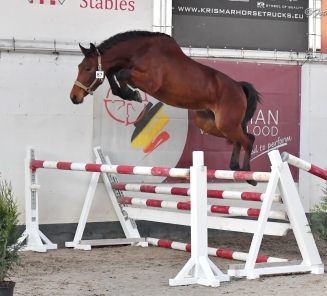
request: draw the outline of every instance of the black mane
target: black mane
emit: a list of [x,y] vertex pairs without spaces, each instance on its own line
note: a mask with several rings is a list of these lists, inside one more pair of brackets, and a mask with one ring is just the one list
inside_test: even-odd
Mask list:
[[107,50],[121,42],[122,42],[138,37],[150,37],[163,36],[172,37],[168,35],[163,33],[157,32],[144,31],[134,30],[135,31],[130,31],[119,33],[111,37],[104,41],[97,47],[100,52],[101,53],[102,53]]

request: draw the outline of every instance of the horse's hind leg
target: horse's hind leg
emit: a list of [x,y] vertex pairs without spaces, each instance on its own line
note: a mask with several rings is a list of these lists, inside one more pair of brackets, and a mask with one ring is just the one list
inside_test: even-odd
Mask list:
[[217,128],[215,122],[215,118],[214,114],[211,110],[207,110],[205,111],[195,111],[195,116],[194,121],[196,126],[201,129],[205,132],[211,135],[225,138],[225,137]]
[[243,146],[245,150],[245,152],[243,164],[243,170],[250,171],[250,159],[253,146],[255,139],[254,135],[247,133],[244,132],[247,137],[250,140],[244,145],[246,145],[245,147]]
[[[219,137],[226,138],[226,137],[221,131],[217,129],[215,120],[215,116],[213,112],[211,110],[208,110],[204,111],[196,111],[194,120],[197,127],[201,128],[203,131],[211,135]],[[230,164],[230,169],[233,170],[240,170],[239,160],[241,147],[241,143],[239,142],[233,142],[233,150],[231,159]]]
[[[250,171],[250,159],[254,140],[254,136],[245,132],[242,127],[240,123],[239,124],[231,122],[224,122],[222,125],[221,121],[223,117],[221,117],[217,113],[215,117],[215,122],[218,130],[219,130],[223,133],[224,137],[228,139],[229,141],[233,143],[233,151],[230,164],[230,169],[235,170]],[[245,152],[244,156],[243,165],[240,169],[239,161],[241,145],[243,147]],[[255,186],[258,182],[251,180],[247,180],[248,183]]]
[[[231,170],[239,170],[250,171],[250,158],[253,144],[254,140],[254,136],[250,134],[246,134],[243,130],[241,126],[235,129],[230,129],[228,125],[227,129],[223,132],[217,128],[217,117],[210,109],[205,111],[195,111],[195,116],[194,120],[196,126],[200,128],[205,132],[212,135],[219,137],[225,138],[233,143],[233,151],[230,163]],[[243,164],[243,168],[240,168],[239,161],[241,146],[243,146],[245,153]],[[247,180],[248,183],[254,186],[258,183],[252,180]]]
[[230,164],[230,169],[236,171],[241,170],[239,163],[240,153],[241,147],[241,143],[239,142],[234,142],[233,145],[233,150],[231,159]]
[[[242,137],[242,141],[241,143],[245,151],[242,169],[240,170],[245,171],[249,171],[251,170],[250,165],[250,159],[253,146],[253,145],[255,138],[252,134],[246,133],[242,128],[242,134],[241,139]],[[258,185],[257,184],[257,181],[251,180],[247,180],[248,183],[254,186]]]

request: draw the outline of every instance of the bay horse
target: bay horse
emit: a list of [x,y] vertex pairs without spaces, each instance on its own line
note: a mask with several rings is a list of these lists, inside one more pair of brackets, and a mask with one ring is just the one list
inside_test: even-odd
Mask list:
[[[80,104],[84,102],[84,97],[92,93],[103,81],[104,75],[101,79],[101,73],[105,74],[113,94],[125,100],[142,102],[139,90],[132,90],[129,86],[135,89],[139,89],[162,102],[175,107],[195,110],[195,125],[207,133],[219,137],[225,138],[234,145],[230,163],[230,170],[250,171],[250,158],[255,136],[247,132],[247,124],[253,116],[256,109],[257,103],[261,101],[259,94],[249,82],[237,82],[221,72],[197,62],[185,55],[174,39],[170,36],[162,33],[143,31],[128,31],[113,36],[103,42],[97,47],[91,43],[89,50],[79,45],[84,57],[83,61],[78,65],[79,73],[70,94],[70,98],[74,104]],[[241,145],[245,150],[242,168],[239,163]],[[256,185],[256,181],[248,181],[249,184]],[[115,81],[115,76],[119,84]]]

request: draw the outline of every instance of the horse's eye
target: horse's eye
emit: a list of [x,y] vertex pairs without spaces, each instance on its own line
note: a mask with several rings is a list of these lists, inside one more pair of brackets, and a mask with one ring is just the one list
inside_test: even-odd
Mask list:
[[91,67],[87,67],[86,71],[90,71],[91,69]]

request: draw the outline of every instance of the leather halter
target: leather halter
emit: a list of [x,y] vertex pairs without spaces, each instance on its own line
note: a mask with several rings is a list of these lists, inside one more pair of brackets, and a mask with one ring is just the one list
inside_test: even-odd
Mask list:
[[[101,85],[102,84],[104,80],[104,78],[95,78],[95,79],[89,87],[84,86],[83,84],[76,80],[74,83],[76,85],[85,90],[88,94],[93,95],[93,93],[92,89],[96,82],[99,81]],[[97,48],[96,49],[98,57],[98,71],[103,71],[102,69],[101,60],[101,56]]]

